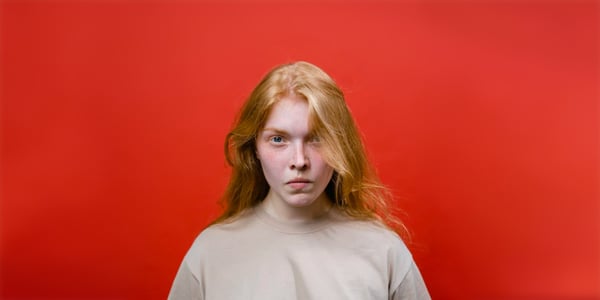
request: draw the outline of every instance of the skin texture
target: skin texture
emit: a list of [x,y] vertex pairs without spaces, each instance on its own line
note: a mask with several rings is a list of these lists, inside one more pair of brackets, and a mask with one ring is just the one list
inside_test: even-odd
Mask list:
[[324,191],[333,174],[333,169],[323,159],[320,153],[321,142],[311,133],[309,126],[309,112],[307,100],[294,95],[289,95],[280,99],[273,107],[263,129],[259,132],[256,144],[257,156],[260,161],[265,177],[270,187],[269,193],[263,201],[266,211],[274,217],[281,220],[307,220],[317,217],[330,208],[331,204],[325,195]]

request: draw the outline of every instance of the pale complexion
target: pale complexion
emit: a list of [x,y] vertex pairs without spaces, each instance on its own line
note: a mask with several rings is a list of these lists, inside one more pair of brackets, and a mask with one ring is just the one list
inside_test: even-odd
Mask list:
[[257,155],[270,189],[263,203],[267,213],[280,220],[308,220],[316,217],[328,210],[331,205],[324,191],[332,176],[333,170],[322,158],[320,149],[321,145],[317,137],[312,134],[309,125],[309,112],[307,100],[295,95],[287,95],[274,104],[263,129],[259,132],[256,143]]

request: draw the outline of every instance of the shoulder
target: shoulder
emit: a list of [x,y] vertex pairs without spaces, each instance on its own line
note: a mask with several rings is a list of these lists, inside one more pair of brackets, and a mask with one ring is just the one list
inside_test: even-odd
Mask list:
[[234,243],[245,235],[244,231],[251,227],[252,219],[252,213],[249,211],[242,214],[237,218],[225,223],[214,224],[201,231],[188,250],[180,266],[170,292],[168,299],[202,299],[206,282],[205,274],[210,273],[214,273],[213,269],[228,258],[227,253],[227,249],[232,249],[235,247]]
[[397,285],[414,266],[414,261],[409,249],[398,234],[378,221],[358,220],[339,214],[338,215],[332,227],[337,238],[343,239],[345,244],[350,247],[376,254],[384,261],[390,273],[390,280],[392,285]]
[[353,242],[363,247],[368,247],[381,254],[382,258],[387,263],[387,268],[391,299],[431,299],[424,281],[410,251],[404,242],[397,233],[376,221],[363,221],[345,217],[338,224],[347,234],[354,237]]
[[256,219],[252,210],[248,210],[234,219],[227,222],[213,224],[201,231],[195,239],[186,256],[187,260],[199,262],[200,259],[209,257],[213,253],[215,253],[235,247],[241,242],[252,238],[253,233],[260,224],[257,224]]
[[404,242],[398,234],[380,222],[373,220],[360,220],[347,216],[341,212],[335,212],[332,217],[333,221],[332,229],[333,228],[342,235],[351,237],[358,242],[368,244],[382,248],[389,249],[395,248],[400,251],[406,252],[406,254],[410,255]]

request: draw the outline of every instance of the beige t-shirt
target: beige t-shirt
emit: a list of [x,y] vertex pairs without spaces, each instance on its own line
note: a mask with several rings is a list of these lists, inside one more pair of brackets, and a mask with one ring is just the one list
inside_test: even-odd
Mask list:
[[268,300],[273,299],[325,299],[329,300],[372,299],[430,299],[427,289],[408,249],[395,233],[374,222],[352,220],[334,208],[320,218],[305,222],[281,222],[268,215],[260,205],[254,209],[250,209],[232,223],[212,225],[199,235],[184,258],[171,288],[169,299],[205,299],[209,300],[246,299]]

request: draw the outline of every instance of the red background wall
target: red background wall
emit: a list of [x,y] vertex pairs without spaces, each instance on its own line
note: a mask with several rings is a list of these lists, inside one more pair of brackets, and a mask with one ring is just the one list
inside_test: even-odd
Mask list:
[[271,67],[290,60],[308,60],[320,66],[338,80],[363,133],[371,158],[384,182],[392,188],[413,235],[411,247],[434,299],[600,299],[599,123],[599,4],[595,1],[407,1],[303,2],[229,1],[223,4],[201,1],[2,1],[1,36],[2,104],[0,298],[164,299],[183,255],[199,231],[218,213],[217,201],[229,175],[222,154],[223,139],[245,97]]

